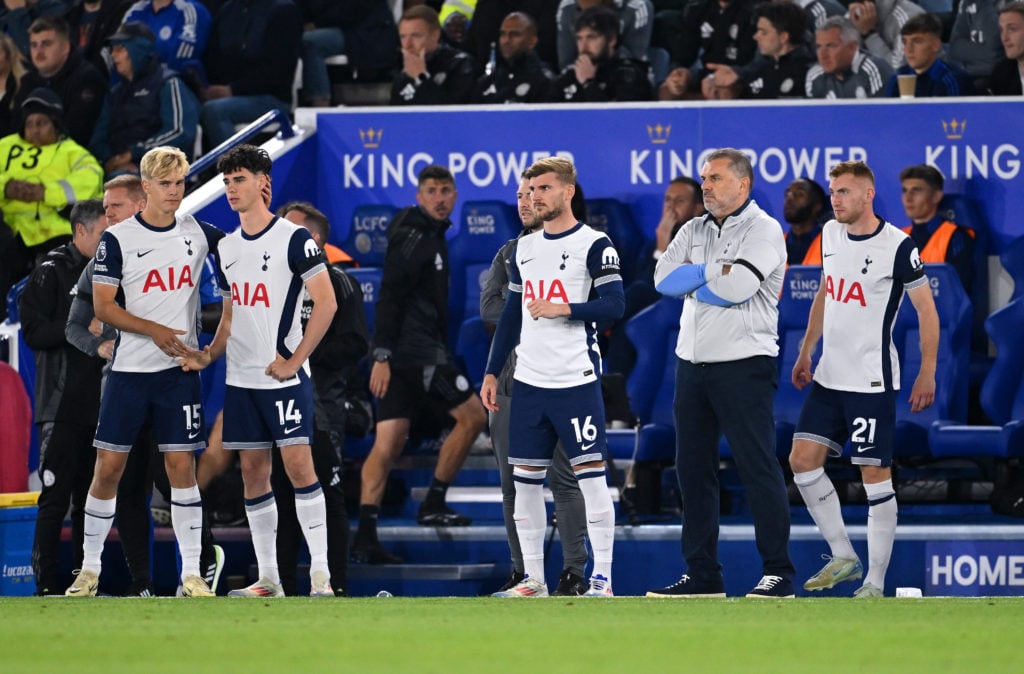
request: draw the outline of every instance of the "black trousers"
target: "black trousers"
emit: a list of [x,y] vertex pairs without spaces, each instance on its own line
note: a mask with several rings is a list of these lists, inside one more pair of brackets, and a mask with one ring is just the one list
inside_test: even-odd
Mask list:
[[84,522],[84,506],[94,471],[96,451],[92,445],[95,428],[63,422],[45,422],[39,427],[40,455],[39,476],[43,486],[38,501],[38,509],[32,554],[33,569],[38,593],[62,593],[67,584],[66,579],[59,569],[59,549],[62,529],[70,504],[71,511],[72,569],[81,568],[83,556]]
[[690,576],[703,583],[721,584],[721,565],[718,558],[720,491],[718,478],[720,436],[724,434],[730,445],[747,497],[754,524],[756,545],[763,561],[763,574],[792,579],[795,570],[789,557],[790,513],[783,472],[776,456],[773,404],[778,384],[778,371],[775,357],[759,356],[740,360],[706,364],[694,364],[681,359],[677,361],[674,412],[677,430],[677,474],[682,495],[683,513],[682,548]]
[[[347,589],[348,552],[350,527],[346,511],[342,479],[342,467],[341,456],[335,449],[327,432],[317,429],[314,434],[312,453],[314,468],[325,498],[328,558],[328,564],[332,586],[336,591]],[[297,595],[296,576],[300,547],[305,542],[296,514],[293,487],[284,468],[279,449],[275,447],[272,452],[273,460],[271,483],[278,509],[278,524],[276,544],[279,573],[284,591],[289,596]]]

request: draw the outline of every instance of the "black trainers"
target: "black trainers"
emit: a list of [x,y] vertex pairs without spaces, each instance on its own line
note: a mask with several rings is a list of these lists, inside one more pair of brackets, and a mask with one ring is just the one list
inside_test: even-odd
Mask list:
[[371,564],[375,565],[394,564],[401,564],[405,561],[400,557],[387,551],[379,542],[375,542],[363,544],[359,543],[354,544],[350,552],[350,561],[357,564]]
[[581,596],[589,590],[589,585],[586,579],[574,573],[569,569],[565,569],[561,574],[558,584],[555,590],[551,592],[551,596]]
[[513,570],[509,578],[496,592],[505,592],[518,585],[521,581],[525,579],[525,573]]
[[428,506],[424,503],[420,508],[418,512],[417,519],[418,523],[423,526],[469,526],[472,521],[470,517],[458,513],[443,503],[439,506]]
[[155,597],[155,591],[151,581],[147,579],[145,580],[134,579],[125,594],[126,597]]
[[646,593],[646,597],[671,598],[724,598],[726,594],[722,585],[700,582],[688,575],[684,575],[675,583],[663,588],[652,590]]
[[791,598],[795,596],[792,581],[776,575],[764,575],[755,587],[745,595],[749,598]]

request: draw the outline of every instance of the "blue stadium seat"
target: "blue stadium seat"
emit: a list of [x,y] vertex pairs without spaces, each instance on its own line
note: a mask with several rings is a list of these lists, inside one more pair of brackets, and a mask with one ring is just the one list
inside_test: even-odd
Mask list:
[[16,323],[20,322],[20,313],[19,304],[20,298],[23,293],[30,277],[26,276],[12,286],[9,290],[6,297],[7,307],[7,321],[11,323]]
[[382,267],[387,246],[387,229],[399,209],[391,205],[379,204],[358,205],[354,210],[352,223],[344,238],[336,238],[333,229],[330,241],[351,255],[362,267]]
[[670,465],[675,460],[675,434],[673,408],[675,377],[675,348],[678,336],[682,301],[675,298],[664,298],[634,316],[627,324],[626,333],[637,349],[637,362],[627,381],[627,388],[631,409],[639,419],[639,432],[628,430],[608,430],[609,452],[617,459],[634,459],[638,461],[659,461]]
[[668,51],[659,47],[648,47],[647,54],[653,80],[653,84],[655,88],[659,87],[667,78],[670,71],[670,65],[671,58]]
[[449,300],[449,333],[453,350],[457,348],[458,334],[465,319],[479,315],[480,284],[482,275],[488,270],[495,255],[502,245],[519,233],[521,226],[515,209],[508,203],[496,200],[466,201],[462,207],[459,231],[449,242],[450,283]]
[[991,315],[986,323],[987,332],[997,348],[996,360],[981,389],[981,405],[996,425],[986,426],[972,426],[940,420],[933,423],[929,431],[930,448],[933,456],[950,457],[1024,457],[1024,346],[1020,340],[1024,330],[1024,299],[1018,298]]
[[456,357],[461,359],[474,390],[479,390],[484,376],[491,343],[491,336],[480,316],[465,319],[461,327],[457,341],[458,347],[455,353]]
[[612,241],[619,254],[624,284],[627,285],[635,279],[636,265],[646,240],[643,231],[635,223],[629,207],[617,199],[606,198],[586,199],[587,224],[597,230],[606,233]]
[[779,457],[789,457],[793,433],[809,388],[798,390],[791,382],[791,373],[800,351],[800,345],[805,332],[812,303],[819,286],[822,272],[820,266],[791,266],[787,270],[779,303],[779,385],[774,404],[776,435],[776,451]]
[[980,384],[990,364],[986,356],[988,345],[984,327],[989,311],[989,284],[987,258],[990,241],[989,229],[983,216],[981,207],[975,200],[959,194],[945,194],[938,207],[939,213],[946,219],[958,225],[968,227],[975,232],[974,272],[969,297],[973,307],[971,346],[976,355],[971,381]]
[[1014,285],[1012,293],[1011,300],[1015,300],[1024,296],[1024,235],[1013,240],[1002,252],[1000,256],[1000,260],[1003,267],[1012,278]]
[[372,336],[375,325],[375,311],[382,279],[382,269],[373,267],[363,267],[345,270],[358,281],[361,287],[369,334]]
[[970,355],[970,341],[972,306],[954,269],[946,264],[925,265],[939,317],[940,333],[936,378],[936,392],[934,404],[923,412],[911,413],[909,397],[921,363],[920,338],[916,313],[909,298],[905,298],[896,319],[893,331],[893,340],[900,354],[901,388],[897,395],[897,421],[894,454],[898,456],[929,456],[929,429],[933,422],[940,420],[963,423],[966,419]]

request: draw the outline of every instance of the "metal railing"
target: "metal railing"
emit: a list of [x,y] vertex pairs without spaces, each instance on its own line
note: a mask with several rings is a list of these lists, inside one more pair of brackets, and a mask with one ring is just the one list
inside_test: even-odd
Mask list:
[[235,146],[248,141],[275,125],[279,126],[277,133],[281,139],[293,138],[296,134],[288,114],[280,110],[272,110],[267,112],[193,163],[188,174],[189,179],[215,166],[220,156]]

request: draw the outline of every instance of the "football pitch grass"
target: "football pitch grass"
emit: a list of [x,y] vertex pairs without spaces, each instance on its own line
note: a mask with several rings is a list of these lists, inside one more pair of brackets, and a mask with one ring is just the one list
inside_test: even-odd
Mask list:
[[800,598],[788,600],[710,599],[680,600],[619,597],[613,599],[371,598],[349,599],[73,599],[53,598],[0,598],[0,671],[7,673],[224,672],[353,672],[467,673],[500,672],[614,672],[622,674],[665,672],[899,672],[1024,672],[1024,645],[1019,641],[1024,620],[1024,598],[945,598],[899,599]]

